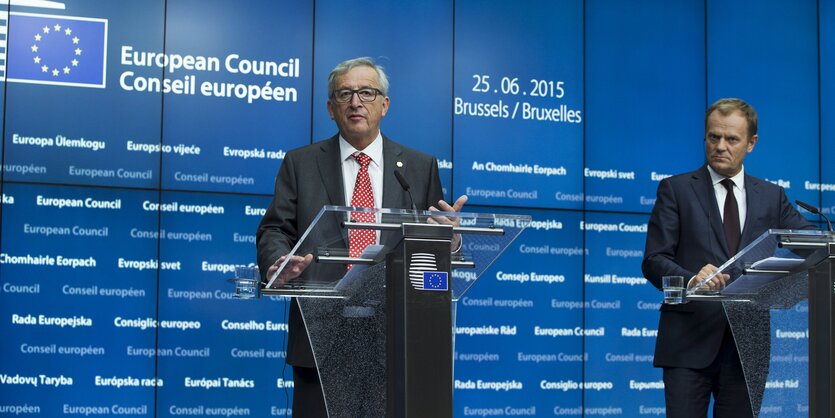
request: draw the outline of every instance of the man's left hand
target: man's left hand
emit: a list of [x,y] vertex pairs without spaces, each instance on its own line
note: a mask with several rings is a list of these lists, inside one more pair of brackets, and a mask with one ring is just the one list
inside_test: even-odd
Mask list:
[[[468,196],[462,195],[451,205],[443,200],[438,201],[438,207],[432,206],[429,207],[429,211],[436,212],[460,212],[463,207],[468,200]],[[428,218],[427,222],[430,223],[451,225],[457,228],[460,224],[460,217],[435,216],[435,217]],[[460,250],[461,246],[461,238],[460,234],[453,234],[453,238],[451,244],[451,248],[453,252]]]

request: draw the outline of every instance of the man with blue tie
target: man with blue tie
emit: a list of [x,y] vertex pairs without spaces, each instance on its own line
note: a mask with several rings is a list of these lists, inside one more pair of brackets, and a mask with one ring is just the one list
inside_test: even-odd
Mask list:
[[[662,289],[662,276],[684,276],[689,288],[712,274],[727,260],[768,229],[816,229],[789,202],[783,188],[747,174],[742,162],[757,144],[757,114],[753,107],[739,99],[727,98],[716,101],[706,112],[704,141],[707,164],[695,171],[663,179],[659,185],[656,202],[649,222],[645,252],[642,268],[644,276],[658,289]],[[668,417],[706,417],[711,395],[714,400],[713,417],[746,417],[754,414],[736,345],[722,303],[694,301],[679,305],[662,304],[653,366],[662,368]],[[729,276],[720,273],[704,286],[721,289]],[[768,311],[753,312],[757,321],[770,321]],[[758,384],[752,390],[761,395],[765,386]],[[753,366],[768,369],[768,362]]]

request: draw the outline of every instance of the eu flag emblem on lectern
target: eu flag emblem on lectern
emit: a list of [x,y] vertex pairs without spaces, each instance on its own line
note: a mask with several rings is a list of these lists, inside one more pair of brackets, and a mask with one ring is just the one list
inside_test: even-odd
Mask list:
[[448,290],[448,272],[439,272],[435,271],[433,272],[423,272],[423,290],[446,291]]
[[21,13],[11,12],[6,21],[7,31],[5,60],[7,81],[40,84],[49,84],[104,88],[106,83],[106,62],[107,20],[79,17]]

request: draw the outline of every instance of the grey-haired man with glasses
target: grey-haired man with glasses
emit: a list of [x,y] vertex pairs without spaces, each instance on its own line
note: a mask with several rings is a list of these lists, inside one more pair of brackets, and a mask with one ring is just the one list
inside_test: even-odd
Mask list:
[[[329,74],[327,110],[340,131],[331,138],[288,152],[277,174],[274,198],[260,223],[257,234],[258,261],[264,281],[273,274],[324,205],[351,206],[371,206],[378,208],[411,208],[413,202],[394,177],[395,168],[407,180],[415,206],[420,210],[460,211],[467,199],[464,195],[451,205],[444,201],[436,158],[392,141],[381,132],[379,124],[390,108],[389,85],[385,71],[370,58],[363,57],[345,61],[337,65]],[[322,390],[304,323],[297,302],[292,300],[288,325],[287,363],[293,366],[294,389],[293,400],[293,415],[297,417],[327,417]],[[312,256],[292,258],[278,281],[287,282],[297,278],[311,261]],[[337,416],[340,411],[329,411]]]

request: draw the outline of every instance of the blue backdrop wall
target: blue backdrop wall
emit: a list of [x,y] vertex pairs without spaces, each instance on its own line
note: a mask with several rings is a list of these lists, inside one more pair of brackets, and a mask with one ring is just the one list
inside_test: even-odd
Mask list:
[[[531,214],[535,221],[459,303],[455,361],[455,416],[664,415],[663,386],[652,359],[661,295],[643,280],[640,269],[648,217],[660,179],[703,164],[703,111],[716,98],[732,96],[749,100],[760,112],[760,142],[746,162],[747,171],[783,186],[789,195],[835,213],[835,170],[824,161],[835,152],[835,30],[835,1],[596,0],[526,1],[427,0],[407,2],[308,0],[11,1],[0,12],[2,198],[0,236],[0,416],[122,415],[141,416],[266,416],[286,414],[292,389],[291,371],[283,366],[287,300],[237,301],[228,282],[235,266],[253,263],[256,225],[271,198],[274,177],[286,151],[336,133],[325,107],[327,74],[338,61],[358,56],[373,56],[391,74],[391,107],[382,128],[391,138],[438,156],[446,197],[470,195],[469,211]],[[805,394],[805,341],[782,341],[775,331],[773,360],[788,366],[773,369],[762,415],[802,414],[806,405],[789,400]],[[805,331],[803,303],[787,313],[782,331]]]

